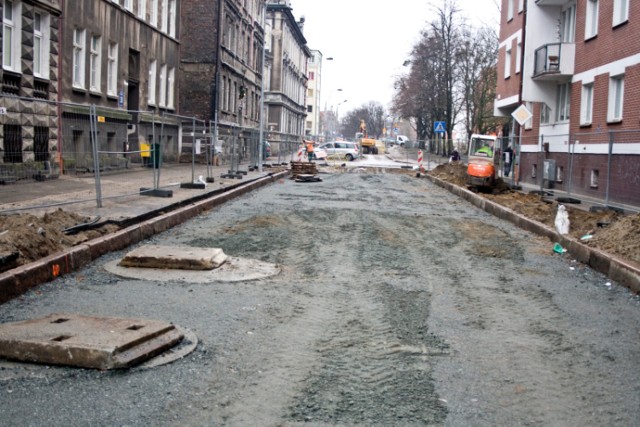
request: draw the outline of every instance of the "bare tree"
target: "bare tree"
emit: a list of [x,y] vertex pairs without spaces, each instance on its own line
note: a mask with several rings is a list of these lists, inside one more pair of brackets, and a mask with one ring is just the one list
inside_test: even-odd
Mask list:
[[371,101],[369,103],[350,111],[341,121],[341,132],[349,138],[355,137],[355,133],[359,131],[360,121],[364,120],[366,124],[369,136],[373,138],[378,138],[382,135],[382,131],[384,127],[384,121],[387,114],[382,104]]

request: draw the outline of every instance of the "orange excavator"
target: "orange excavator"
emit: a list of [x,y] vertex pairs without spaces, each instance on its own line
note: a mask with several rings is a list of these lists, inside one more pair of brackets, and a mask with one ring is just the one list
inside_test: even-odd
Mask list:
[[469,145],[468,164],[467,173],[469,186],[477,188],[482,187],[493,187],[496,182],[495,152],[496,136],[486,135],[472,134]]
[[360,122],[359,132],[356,133],[355,137],[356,141],[361,147],[364,154],[378,154],[378,149],[376,146],[376,140],[368,137],[366,125],[365,121],[361,119]]

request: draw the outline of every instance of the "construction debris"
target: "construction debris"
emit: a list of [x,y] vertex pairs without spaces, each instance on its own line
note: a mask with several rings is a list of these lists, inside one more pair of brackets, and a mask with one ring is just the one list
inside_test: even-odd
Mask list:
[[323,180],[316,176],[318,172],[316,162],[291,162],[291,178],[298,182],[319,182]]
[[128,253],[121,261],[119,265],[125,267],[149,268],[164,269],[200,270],[211,270],[219,267],[227,260],[227,256],[221,248],[203,248],[183,246],[144,245]]

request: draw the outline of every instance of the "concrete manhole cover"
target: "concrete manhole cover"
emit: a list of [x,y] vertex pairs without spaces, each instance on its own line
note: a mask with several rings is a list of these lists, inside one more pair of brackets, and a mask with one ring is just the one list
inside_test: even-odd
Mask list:
[[105,269],[110,272],[121,277],[128,278],[151,281],[173,281],[195,283],[228,282],[234,282],[256,280],[271,277],[279,274],[281,270],[277,265],[256,260],[229,256],[224,264],[217,268],[210,270],[188,270],[132,267],[124,267],[119,265],[120,261],[116,260],[105,264]]
[[[197,345],[197,337],[191,332],[169,323],[153,320],[126,318],[96,317],[65,313],[55,313],[43,318],[9,323],[0,325],[0,357],[15,361],[98,369],[102,370],[135,367],[148,368],[162,365],[183,357],[195,349]],[[2,368],[13,366],[2,363]]]

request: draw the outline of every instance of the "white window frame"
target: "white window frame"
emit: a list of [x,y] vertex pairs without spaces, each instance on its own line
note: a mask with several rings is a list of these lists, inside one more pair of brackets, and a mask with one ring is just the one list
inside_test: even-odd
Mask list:
[[101,37],[98,35],[92,35],[90,39],[89,54],[89,89],[93,92],[100,93],[101,91],[101,43]]
[[[49,60],[50,52],[50,15],[37,10],[34,14],[34,49],[33,68],[34,76],[45,79],[50,79],[50,74]],[[35,16],[39,16],[39,29],[38,26],[38,20]]]
[[150,19],[149,24],[157,28],[158,26],[158,0],[149,0],[151,1],[150,10]]
[[571,83],[566,83],[557,85],[557,91],[556,122],[561,122],[568,121],[570,118],[571,90]]
[[582,84],[581,108],[580,121],[580,125],[589,125],[592,123],[593,111],[593,101],[594,87],[593,83]]
[[143,20],[146,18],[146,5],[147,0],[138,0],[137,16]]
[[161,0],[161,9],[160,13],[161,19],[160,25],[159,27],[161,31],[167,33],[168,27],[167,23],[168,19],[168,0]]
[[168,72],[167,85],[167,108],[172,109],[176,108],[175,107],[175,67],[171,67]]
[[[21,35],[22,31],[21,26],[21,2],[17,0],[4,0],[3,6],[3,69],[21,73],[20,64],[20,55],[22,39]],[[6,13],[10,10],[10,16]]]
[[168,19],[168,32],[169,36],[174,37],[176,36],[177,17],[176,16],[176,0],[169,0]]
[[599,170],[595,169],[593,169],[591,170],[590,179],[590,187],[593,188],[598,188],[599,180]]
[[511,48],[507,48],[505,52],[505,57],[504,74],[504,78],[507,79],[510,77],[511,73],[511,60],[512,52]]
[[624,74],[620,75],[610,76],[609,83],[608,111],[607,118],[608,122],[618,122],[622,121],[623,117],[624,89]]
[[551,108],[545,103],[541,103],[540,108],[540,124],[543,125],[550,124],[551,120],[552,114]]
[[149,69],[148,94],[148,105],[155,106],[156,104],[156,100],[157,66],[157,60],[153,60],[150,62]]
[[518,11],[519,13],[523,12],[524,8],[524,0],[518,0]]
[[85,65],[86,33],[85,29],[77,28],[73,30],[73,41],[72,74],[72,83],[73,87],[83,89],[85,88]]
[[586,0],[586,6],[585,29],[585,40],[587,40],[597,36],[598,32],[599,10],[599,0]]
[[561,37],[562,42],[567,43],[575,43],[576,21],[576,6],[577,5],[573,4],[566,8],[562,11],[561,26],[562,32]]
[[519,40],[516,47],[516,57],[515,62],[516,60],[515,67],[515,74],[519,74],[521,70],[522,50],[522,44]]
[[507,21],[511,21],[513,19],[514,15],[514,1],[517,1],[515,0],[507,0]]
[[166,97],[167,91],[167,64],[162,64],[160,68],[160,73],[159,77],[160,89],[158,104],[162,107],[166,107],[166,103],[167,99]]
[[107,94],[113,96],[117,96],[117,87],[118,53],[118,43],[112,42],[108,44],[107,59]]
[[613,25],[614,27],[628,21],[629,17],[629,8],[630,0],[614,0],[613,5]]
[[124,0],[124,4],[123,5],[125,9],[132,12],[133,10],[133,0]]

